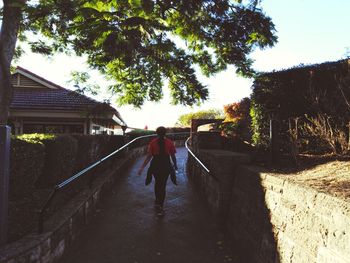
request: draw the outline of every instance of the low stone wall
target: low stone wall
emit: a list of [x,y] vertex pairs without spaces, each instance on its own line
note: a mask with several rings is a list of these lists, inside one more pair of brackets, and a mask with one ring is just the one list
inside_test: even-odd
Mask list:
[[[247,165],[243,159],[232,164],[235,157],[230,153],[219,152],[214,150],[201,150],[197,153],[209,167],[213,167],[213,175],[217,177],[219,181],[211,179],[196,162],[190,160],[188,164],[189,175],[202,191],[206,198],[213,212],[218,215],[219,223],[223,223],[232,240],[232,247],[240,262],[257,262],[261,263],[292,262],[298,263],[307,262],[323,263],[328,262],[350,262],[350,203],[332,196],[318,192],[314,189],[293,183],[282,177],[266,173],[261,168]],[[217,213],[221,209],[227,209],[227,213]]]
[[281,262],[314,262],[321,263],[330,262],[335,263],[346,262],[350,262],[350,203],[327,194],[318,192],[314,189],[295,184],[287,180],[264,173],[260,173],[263,188],[265,192],[265,200],[267,208],[271,211],[271,222],[280,253],[280,258]]
[[279,262],[279,253],[273,230],[273,226],[270,217],[272,215],[266,205],[265,198],[265,193],[260,179],[258,170],[248,169],[243,166],[237,168],[235,175],[235,181],[232,189],[232,193],[229,210],[227,225],[232,241],[233,247],[240,259],[246,262],[270,262],[272,263]]
[[229,204],[231,197],[232,189],[234,178],[232,171],[234,171],[239,164],[249,162],[249,158],[247,155],[231,152],[220,150],[202,150],[196,154],[198,154],[199,159],[207,165],[210,171],[209,173],[195,163],[194,159],[190,158],[188,167],[190,170],[188,174],[200,189],[207,201],[212,211],[221,225],[224,224],[227,217],[227,213],[229,209]]
[[8,244],[0,249],[0,263],[15,263],[19,262],[24,263],[28,262],[33,263],[39,263],[56,262],[63,254],[84,227],[92,217],[96,206],[102,197],[109,194],[115,182],[122,173],[128,166],[134,158],[144,154],[147,147],[140,147],[128,151],[124,158],[118,160],[113,169],[103,174],[99,175],[93,183],[92,189],[87,189],[81,192],[76,196],[66,205],[44,223],[44,234],[32,233],[15,242]]

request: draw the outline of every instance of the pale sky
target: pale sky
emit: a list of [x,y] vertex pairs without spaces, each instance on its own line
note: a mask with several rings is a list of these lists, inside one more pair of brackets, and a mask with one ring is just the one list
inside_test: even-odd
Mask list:
[[[348,26],[348,21],[350,6],[350,0],[293,0],[262,0],[262,6],[265,13],[272,18],[277,30],[278,42],[273,48],[255,51],[251,56],[255,61],[254,68],[260,71],[269,71],[292,67],[301,64],[311,64],[342,59],[350,55],[350,36]],[[198,77],[209,89],[210,99],[199,107],[170,106],[169,94],[166,89],[164,99],[158,103],[146,103],[141,110],[128,106],[120,107],[114,104],[112,105],[119,111],[129,127],[143,128],[147,125],[150,129],[161,125],[171,127],[176,123],[179,115],[204,109],[218,108],[222,110],[224,105],[235,102],[250,95],[252,80],[236,77],[234,67],[230,67],[226,70],[208,79],[202,76]],[[70,57],[58,55],[50,59],[37,55],[26,53],[16,64],[60,85],[68,88],[67,82],[70,78],[70,72],[74,70],[81,71],[87,71],[87,66],[82,58]],[[92,72],[95,82],[103,85],[103,78]]]

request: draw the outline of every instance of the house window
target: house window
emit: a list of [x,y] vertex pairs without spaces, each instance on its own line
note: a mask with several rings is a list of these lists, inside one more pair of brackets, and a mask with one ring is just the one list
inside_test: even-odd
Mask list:
[[64,125],[45,125],[44,128],[44,133],[52,133],[59,134],[64,133]]
[[66,133],[74,133],[83,134],[84,132],[84,126],[82,125],[67,125],[66,128]]
[[23,132],[24,134],[39,133],[44,133],[44,125],[40,124],[24,124],[23,127]]
[[100,126],[94,125],[92,127],[92,134],[94,135],[101,134],[100,130]]
[[23,127],[23,133],[27,134],[34,133],[45,133],[66,134],[77,133],[81,134],[84,133],[84,126],[82,125],[74,125],[66,124],[68,125],[62,124],[24,124]]

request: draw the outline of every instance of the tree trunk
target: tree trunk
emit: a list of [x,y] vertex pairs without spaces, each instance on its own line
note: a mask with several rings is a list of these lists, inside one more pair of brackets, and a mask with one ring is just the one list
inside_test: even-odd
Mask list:
[[6,125],[9,113],[9,108],[11,101],[12,97],[12,93],[11,76],[10,69],[11,63],[15,50],[18,32],[22,15],[21,13],[22,7],[25,3],[25,0],[3,0],[4,5],[3,10],[3,16],[0,35],[0,125]]

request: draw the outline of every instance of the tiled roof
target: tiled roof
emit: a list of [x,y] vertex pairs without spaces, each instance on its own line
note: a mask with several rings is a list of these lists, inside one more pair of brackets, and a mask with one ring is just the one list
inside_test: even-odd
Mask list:
[[[96,107],[103,104],[85,96],[69,90],[63,89],[52,90],[46,89],[37,89],[19,88],[15,88],[11,105],[11,108],[32,109],[49,109],[72,110],[82,110]],[[105,104],[108,111],[117,111],[109,105]]]
[[14,87],[13,98],[9,109],[47,110],[74,111],[79,111],[83,113],[99,114],[108,113],[113,113],[125,124],[118,111],[108,104],[100,102],[79,93],[66,89],[31,72],[25,69],[18,67],[14,77],[18,74],[41,83],[41,88],[37,87],[33,88],[29,87]]

